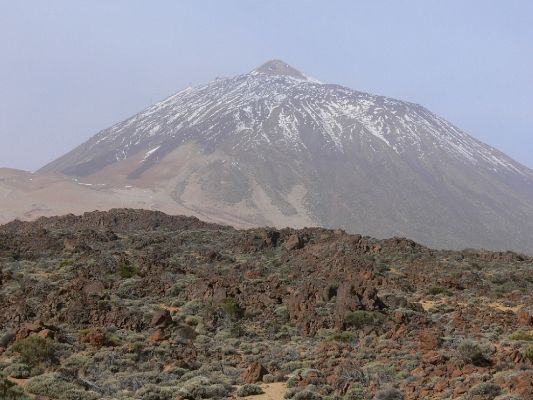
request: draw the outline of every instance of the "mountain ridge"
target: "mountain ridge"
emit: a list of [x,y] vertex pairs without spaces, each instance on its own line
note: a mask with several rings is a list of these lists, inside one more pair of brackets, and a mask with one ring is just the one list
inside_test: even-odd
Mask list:
[[533,172],[496,149],[481,142],[420,105],[313,80],[281,60],[272,60],[246,74],[220,79],[192,88],[186,88],[94,136],[82,145],[39,170],[102,182],[109,180],[165,193],[177,203],[197,213],[215,217],[220,212],[254,225],[280,225],[296,216],[302,226],[311,224],[363,232],[378,237],[401,235],[438,247],[482,247],[533,251],[525,236],[533,233]]

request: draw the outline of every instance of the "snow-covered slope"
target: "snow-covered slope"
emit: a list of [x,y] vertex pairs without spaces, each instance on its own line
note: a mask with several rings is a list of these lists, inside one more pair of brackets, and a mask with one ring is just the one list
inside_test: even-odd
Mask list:
[[[133,185],[148,184],[170,191],[178,203],[193,189],[223,208],[229,204],[257,212],[240,217],[251,222],[284,224],[282,220],[269,218],[272,207],[286,216],[299,215],[316,224],[342,227],[379,236],[407,235],[435,246],[472,246],[528,248],[523,234],[533,234],[533,172],[495,149],[477,140],[420,105],[361,92],[311,79],[282,61],[273,60],[244,75],[216,80],[202,86],[185,89],[134,116],[99,133],[87,142],[42,169],[77,176],[91,177],[118,174]],[[184,145],[197,147],[193,162],[183,154]],[[206,211],[189,196],[189,206],[197,212]]]
[[[105,156],[105,162],[120,161],[140,151],[145,151],[144,161],[158,158],[170,149],[164,144],[173,138],[173,147],[189,140],[201,141],[206,146],[215,147],[228,140],[235,141],[235,147],[244,150],[252,150],[266,144],[282,147],[289,151],[305,151],[310,140],[321,140],[324,151],[344,153],[346,143],[360,142],[376,152],[376,139],[381,141],[398,154],[414,150],[421,159],[428,155],[424,143],[429,140],[435,147],[468,164],[486,166],[496,171],[511,171],[521,174],[530,173],[498,151],[478,141],[424,108],[415,104],[355,91],[341,86],[320,83],[304,78],[259,72],[266,69],[272,62],[245,75],[217,80],[203,86],[183,90],[136,115],[101,132],[83,146],[82,160],[76,159],[76,164],[67,163],[66,173],[85,175],[101,167],[102,163],[90,164],[99,156]],[[59,162],[47,166],[43,170],[56,169]]]

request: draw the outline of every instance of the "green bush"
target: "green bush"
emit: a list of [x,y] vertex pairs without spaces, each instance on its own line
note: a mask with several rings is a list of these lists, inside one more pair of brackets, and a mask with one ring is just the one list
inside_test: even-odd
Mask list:
[[533,341],[533,335],[529,333],[521,331],[517,331],[509,337],[510,340],[523,341]]
[[4,377],[0,376],[0,400],[25,400],[30,399],[24,393],[22,389],[18,386]]
[[242,386],[237,390],[237,395],[240,397],[245,397],[254,395],[258,395],[264,393],[261,387],[257,385],[253,384],[246,384]]
[[276,307],[275,313],[279,319],[280,318],[285,323],[289,321],[289,314],[287,306],[284,305],[277,308]]
[[501,388],[493,383],[487,382],[483,382],[474,387],[470,390],[469,394],[473,396],[479,396],[484,399],[491,400],[501,394]]
[[20,356],[25,363],[33,367],[43,364],[49,365],[54,363],[56,360],[56,354],[57,348],[56,343],[49,339],[34,335],[15,342],[11,348],[14,351],[20,354]]
[[129,262],[123,262],[119,263],[118,268],[118,272],[121,278],[126,279],[132,278],[133,277],[139,275],[139,271],[137,267]]
[[93,327],[89,328],[83,329],[78,332],[80,342],[89,344],[98,347],[108,346],[112,347],[119,346],[120,342],[119,338],[114,335],[106,329]]
[[181,397],[199,399],[203,398],[207,399],[228,398],[232,386],[219,380],[216,382],[204,376],[199,375],[191,377],[191,373],[196,375],[197,371],[191,372],[182,376],[181,380],[185,380],[181,383],[181,387],[178,391]]
[[458,348],[459,357],[466,363],[470,363],[477,366],[481,366],[487,363],[487,359],[486,359],[480,346],[474,343],[469,341],[464,341],[466,342],[462,342]]
[[70,259],[65,259],[61,261],[59,265],[59,268],[63,268],[68,266],[72,266],[74,263],[74,261]]
[[166,388],[162,388],[153,384],[149,384],[144,386],[136,392],[136,397],[137,397],[143,400],[170,400],[176,397],[175,396],[174,393]]
[[390,389],[385,389],[380,391],[375,394],[374,400],[402,400],[404,399],[404,395],[399,390],[392,388],[388,388]]
[[343,398],[345,400],[368,400],[370,397],[368,392],[366,388],[361,387],[353,385],[352,386],[346,393]]
[[345,324],[350,327],[360,329],[366,326],[372,326],[377,324],[383,321],[385,317],[380,313],[375,311],[355,310],[357,311],[348,312],[345,316]]
[[95,400],[102,397],[94,392],[84,390],[80,387],[72,383],[60,379],[53,374],[46,374],[30,379],[25,386],[26,391],[32,394],[37,395],[46,396],[58,400]]
[[532,362],[533,362],[533,346],[531,346],[525,350],[524,355],[526,358]]
[[341,331],[343,332],[334,332],[327,335],[323,338],[327,341],[334,341],[346,343],[352,343],[356,341],[357,339],[356,335],[354,333],[346,331]]
[[321,400],[322,396],[310,390],[306,389],[303,390],[299,391],[298,391],[293,395],[292,399],[297,400]]
[[451,294],[449,290],[445,288],[438,286],[433,286],[428,289],[428,294],[431,295],[438,295],[440,294],[448,296]]
[[28,378],[31,376],[31,369],[28,365],[19,363],[15,363],[8,366],[3,370],[3,374],[7,376],[19,379],[23,379]]
[[227,298],[221,303],[221,308],[224,312],[230,319],[235,320],[241,319],[244,315],[244,311],[239,305],[234,298]]

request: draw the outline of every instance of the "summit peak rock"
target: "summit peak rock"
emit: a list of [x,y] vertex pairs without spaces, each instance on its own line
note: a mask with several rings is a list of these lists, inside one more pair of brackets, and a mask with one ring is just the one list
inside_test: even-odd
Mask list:
[[258,73],[262,73],[270,75],[281,76],[289,76],[294,78],[303,80],[307,80],[307,77],[303,73],[291,66],[283,60],[278,59],[274,59],[266,62],[254,70],[253,72]]

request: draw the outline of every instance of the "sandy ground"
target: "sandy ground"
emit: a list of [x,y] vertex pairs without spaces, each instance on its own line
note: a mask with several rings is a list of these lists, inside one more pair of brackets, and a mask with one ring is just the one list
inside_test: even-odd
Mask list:
[[[445,304],[450,305],[456,307],[468,307],[468,304],[464,302],[452,302],[446,299],[441,299],[433,300],[423,299],[419,301],[419,302],[425,311],[429,311],[436,306]],[[509,307],[501,303],[497,302],[483,304],[487,307],[504,312],[510,312],[517,313],[525,306],[521,305],[518,305],[514,307]]]
[[284,397],[286,390],[287,390],[286,383],[282,382],[276,382],[274,383],[261,385],[264,392],[264,394],[246,397],[246,399],[263,400],[282,400]]
[[[16,219],[33,220],[42,216],[53,216],[71,213],[76,214],[97,210],[105,211],[114,208],[138,208],[162,211],[169,214],[195,216],[202,220],[243,228],[268,225],[282,228],[288,226],[294,227],[313,226],[317,224],[304,211],[287,217],[275,206],[260,187],[254,187],[251,201],[234,204],[218,203],[211,199],[208,193],[201,191],[195,176],[178,174],[171,178],[171,166],[163,163],[157,172],[162,175],[147,176],[146,180],[132,181],[125,180],[121,171],[108,171],[108,179],[104,180],[103,174],[86,178],[73,178],[57,174],[40,174],[17,170],[0,168],[0,225]],[[296,209],[302,210],[302,198],[305,193],[305,188],[296,187],[288,198]],[[173,193],[180,182],[186,182],[185,189],[178,199]],[[197,167],[193,165],[181,168],[190,171]],[[152,182],[160,182],[160,186],[155,186]]]

